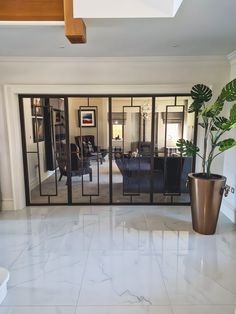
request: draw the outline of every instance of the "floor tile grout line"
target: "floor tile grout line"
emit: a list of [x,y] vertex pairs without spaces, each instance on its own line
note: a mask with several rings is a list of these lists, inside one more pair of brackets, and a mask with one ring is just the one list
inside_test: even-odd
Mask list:
[[83,275],[82,275],[80,288],[78,294],[77,300],[76,301],[74,314],[76,314],[79,301],[81,292],[82,290],[84,280],[86,271],[87,269],[88,260],[91,249],[92,241],[94,237],[95,229],[93,229],[93,231],[90,241],[89,246],[87,252],[87,254],[84,267]]
[[11,269],[12,270],[13,267],[18,260],[23,254],[24,254],[25,250],[26,252],[29,246],[29,244],[26,244],[25,248],[23,249],[22,250],[17,256],[14,260],[9,266],[8,268],[10,272]]
[[[168,306],[170,307],[171,311],[172,314],[174,314],[173,310],[171,306],[171,301],[166,285],[161,268],[156,255],[155,254],[153,255],[155,260],[156,260],[157,265],[161,275],[162,284],[164,285],[166,294],[169,302]],[[150,229],[149,226],[150,228],[147,217],[145,211],[144,213],[144,219],[145,219],[148,230]],[[152,250],[155,251],[155,248],[153,242],[152,245]]]
[[[164,286],[167,297],[169,302],[169,306],[171,310],[172,314],[174,314],[172,306],[172,304],[167,288],[164,278],[163,273],[160,266],[159,262],[156,255],[153,255],[155,260],[156,260],[158,267],[159,270],[161,275],[162,282]],[[148,221],[148,220],[145,213],[144,212],[144,216],[148,230],[150,229],[149,226],[150,228]],[[152,249],[155,250],[154,244],[152,242]]]

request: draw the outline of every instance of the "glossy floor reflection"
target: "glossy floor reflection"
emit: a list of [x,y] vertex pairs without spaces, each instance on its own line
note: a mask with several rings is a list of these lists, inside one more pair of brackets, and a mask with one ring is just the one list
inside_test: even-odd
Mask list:
[[221,214],[217,231],[214,236],[203,236],[192,231],[189,207],[125,206],[92,206],[80,207],[56,206],[54,207],[34,207],[15,212],[0,212],[0,266],[10,269],[10,277],[8,294],[0,308],[0,314],[108,314],[129,313],[184,314],[188,313],[199,314],[233,314],[236,306],[236,227]]

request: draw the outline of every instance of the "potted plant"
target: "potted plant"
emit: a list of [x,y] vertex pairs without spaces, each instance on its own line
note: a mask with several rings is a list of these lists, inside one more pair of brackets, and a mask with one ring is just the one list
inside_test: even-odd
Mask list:
[[183,156],[194,156],[196,155],[202,159],[202,173],[190,173],[188,176],[188,181],[190,192],[191,206],[193,229],[199,233],[206,234],[214,234],[216,229],[223,193],[226,187],[226,178],[221,175],[211,173],[211,167],[213,162],[217,156],[236,145],[236,140],[233,138],[225,138],[226,133],[236,126],[236,104],[232,105],[229,116],[227,118],[221,115],[223,107],[236,100],[236,78],[224,87],[215,102],[211,104],[206,104],[212,99],[212,92],[210,88],[202,84],[194,85],[191,91],[191,95],[193,102],[189,108],[188,112],[193,112],[197,115],[198,125],[204,129],[203,148],[202,154],[199,148],[192,142],[181,138],[177,142],[178,149]]

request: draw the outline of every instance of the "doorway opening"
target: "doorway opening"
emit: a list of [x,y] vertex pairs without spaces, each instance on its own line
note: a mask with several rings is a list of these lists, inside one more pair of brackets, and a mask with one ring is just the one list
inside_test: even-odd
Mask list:
[[70,205],[79,204],[174,204],[190,204],[189,192],[186,187],[187,174],[195,169],[195,159],[191,157],[184,157],[177,151],[176,142],[180,137],[196,142],[197,123],[193,113],[188,113],[188,108],[191,103],[191,96],[184,95],[101,95],[97,96],[89,95],[44,95],[19,95],[26,197],[27,205],[66,204]]

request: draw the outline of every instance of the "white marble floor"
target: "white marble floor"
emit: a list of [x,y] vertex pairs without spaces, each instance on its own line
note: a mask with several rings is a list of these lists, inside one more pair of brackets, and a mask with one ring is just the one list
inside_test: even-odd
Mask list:
[[192,231],[189,207],[125,206],[93,206],[81,207],[56,206],[52,207],[34,207],[16,212],[0,212],[0,266],[10,269],[9,293],[0,307],[0,314],[142,314],[147,313],[154,314],[234,314],[236,303],[236,227],[221,214],[216,234],[212,236],[203,236]]

